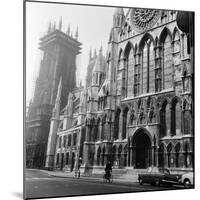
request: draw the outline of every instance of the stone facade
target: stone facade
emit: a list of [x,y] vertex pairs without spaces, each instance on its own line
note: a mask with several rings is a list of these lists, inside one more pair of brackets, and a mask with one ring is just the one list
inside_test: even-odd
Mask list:
[[57,145],[55,159],[55,167],[60,169],[69,170],[73,170],[80,166],[86,172],[90,172],[104,168],[105,164],[110,161],[119,168],[146,168],[151,165],[170,168],[168,169],[176,171],[193,170],[193,120],[194,116],[193,105],[193,70],[190,46],[187,39],[187,35],[178,28],[176,18],[177,12],[173,11],[141,9],[129,9],[125,17],[123,8],[117,8],[113,16],[113,26],[110,32],[106,56],[102,56],[102,48],[100,48],[99,53],[92,56],[90,53],[86,82],[86,87],[77,88],[70,93],[68,103],[64,110],[61,111],[60,118],[60,123],[57,133]]

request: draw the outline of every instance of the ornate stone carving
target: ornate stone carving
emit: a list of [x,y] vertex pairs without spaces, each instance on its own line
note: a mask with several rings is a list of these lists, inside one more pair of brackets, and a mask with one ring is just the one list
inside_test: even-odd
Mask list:
[[131,14],[132,22],[133,27],[135,31],[140,32],[144,31],[153,27],[158,20],[161,14],[159,10],[145,9],[135,8],[137,9],[133,9]]

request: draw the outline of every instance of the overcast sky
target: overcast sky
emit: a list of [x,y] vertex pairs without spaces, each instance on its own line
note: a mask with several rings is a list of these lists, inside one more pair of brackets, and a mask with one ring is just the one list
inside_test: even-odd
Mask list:
[[27,41],[27,63],[26,67],[27,86],[27,103],[28,103],[33,94],[34,85],[37,75],[42,54],[38,48],[39,38],[44,35],[47,31],[50,20],[52,23],[56,22],[58,27],[59,20],[62,15],[63,26],[62,24],[62,29],[65,33],[69,23],[74,36],[76,29],[78,25],[79,33],[79,40],[82,44],[82,52],[77,58],[77,78],[79,83],[81,79],[84,81],[87,66],[89,57],[89,51],[91,47],[93,52],[95,47],[98,53],[99,49],[102,43],[103,49],[103,53],[106,53],[107,46],[110,30],[112,26],[114,9],[116,8],[111,7],[106,7],[86,6],[63,4],[41,3],[37,3],[27,2],[26,18],[27,21],[26,25]]

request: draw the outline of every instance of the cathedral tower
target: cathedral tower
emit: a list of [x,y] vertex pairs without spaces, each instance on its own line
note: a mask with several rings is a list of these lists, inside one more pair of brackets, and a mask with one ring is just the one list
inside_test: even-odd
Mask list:
[[47,145],[50,123],[50,119],[52,115],[52,110],[55,104],[58,87],[60,78],[62,79],[62,89],[60,92],[60,110],[67,104],[68,93],[75,87],[76,83],[76,56],[80,53],[81,47],[80,49],[81,44],[78,40],[78,29],[76,32],[74,39],[69,29],[66,34],[62,30],[62,17],[59,22],[59,26],[57,29],[55,23],[53,27],[50,22],[50,24],[46,35],[41,38],[39,45],[40,45],[39,49],[43,51],[43,57],[40,64],[40,68],[38,77],[36,81],[35,91],[32,104],[30,106],[27,118],[26,131],[26,140],[27,162],[27,167],[43,167],[45,163],[45,157]]

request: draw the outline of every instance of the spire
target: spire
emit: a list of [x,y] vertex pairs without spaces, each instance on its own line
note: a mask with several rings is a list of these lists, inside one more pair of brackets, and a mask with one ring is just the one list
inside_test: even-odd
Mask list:
[[89,55],[89,60],[91,60],[92,56],[92,48],[90,48]]
[[75,39],[78,40],[78,25],[76,31],[75,35]]
[[60,17],[59,26],[59,30],[62,31],[62,16]]
[[51,31],[51,23],[50,21],[48,29],[48,33],[52,32]]
[[70,35],[70,24],[68,24],[67,34]]
[[102,42],[99,50],[99,53],[102,53],[103,49],[102,44]]
[[123,8],[119,7],[118,6],[115,10],[113,17],[113,27],[119,27],[122,25],[122,21],[123,22],[125,17]]

